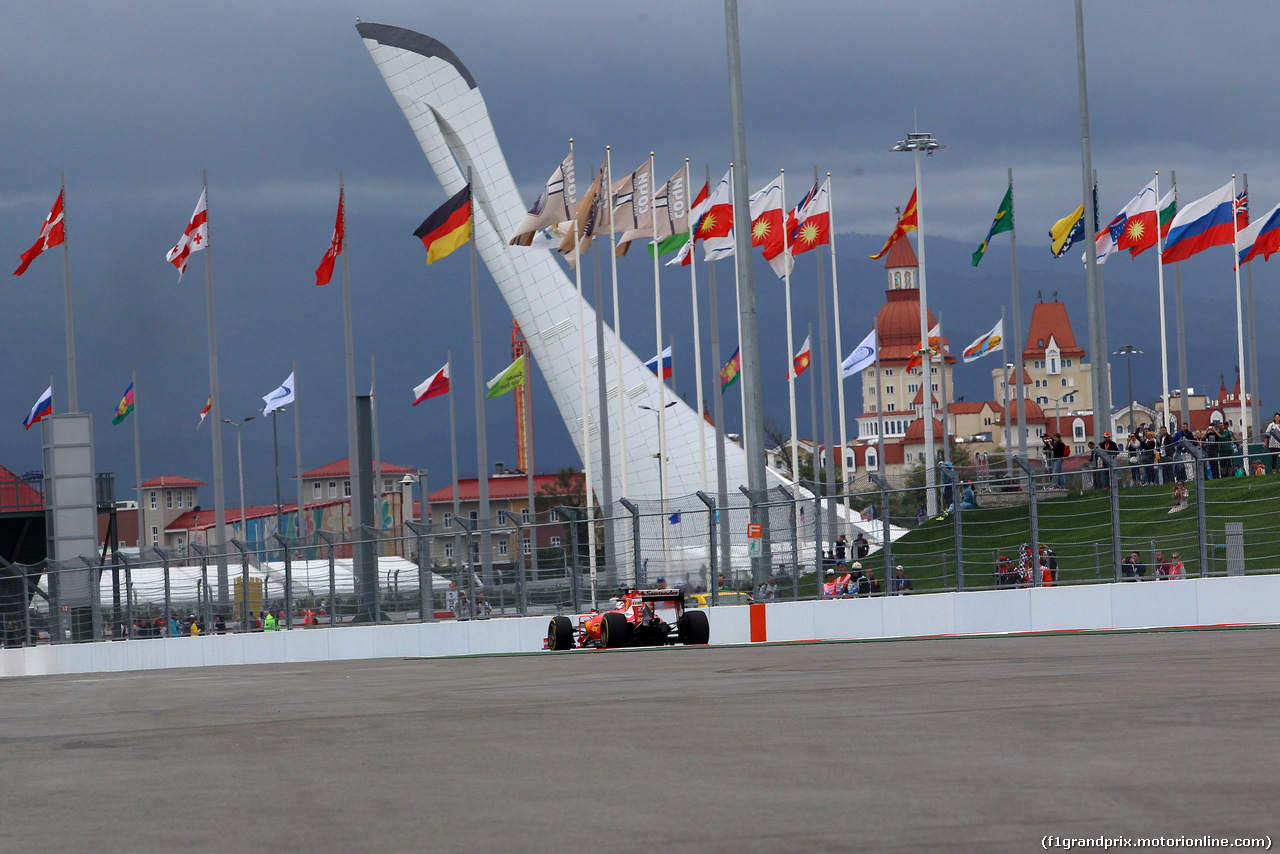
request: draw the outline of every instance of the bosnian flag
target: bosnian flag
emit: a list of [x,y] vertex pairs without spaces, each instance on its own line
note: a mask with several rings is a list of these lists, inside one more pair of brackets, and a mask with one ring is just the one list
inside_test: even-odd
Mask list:
[[61,191],[44,223],[39,237],[33,246],[21,255],[21,264],[13,275],[18,276],[22,275],[33,260],[41,254],[44,250],[63,243],[65,238],[64,211],[64,193]]
[[780,279],[791,273],[792,263],[789,252],[785,252],[782,186],[781,175],[765,187],[751,196],[749,206],[752,223],[752,246],[763,247],[763,255]]
[[1270,255],[1280,250],[1280,205],[1278,205],[1266,215],[1239,232],[1237,239],[1237,257],[1240,264],[1246,263],[1261,254],[1268,261]]
[[[661,354],[662,366],[662,378],[665,379],[672,377],[673,372],[672,361],[672,348],[668,347],[663,350]],[[660,357],[656,356],[645,363],[645,366],[656,375],[658,371],[658,358]]]
[[1194,201],[1179,210],[1171,223],[1163,255],[1163,264],[1169,264],[1184,260],[1212,246],[1231,245],[1236,241],[1233,215],[1234,185],[1233,180],[1211,194]]
[[207,188],[204,188],[191,218],[182,236],[174,247],[166,254],[166,260],[176,266],[180,274],[180,281],[187,265],[188,258],[192,252],[205,249],[208,241],[207,212]]
[[963,361],[967,363],[994,352],[1002,346],[1003,340],[1003,317],[990,332],[980,337],[963,350],[962,357]]
[[811,364],[811,353],[810,336],[807,336],[799,351],[793,359],[793,365],[794,377],[798,378]]
[[49,386],[43,393],[24,420],[24,428],[28,429],[34,424],[40,422],[46,415],[51,415],[53,411],[52,390],[52,386]]
[[815,183],[809,192],[792,213],[788,221],[789,242],[792,254],[799,254],[820,245],[830,244],[830,177],[820,187]]
[[448,393],[450,389],[449,363],[443,367],[422,383],[413,389],[415,406],[425,400]]

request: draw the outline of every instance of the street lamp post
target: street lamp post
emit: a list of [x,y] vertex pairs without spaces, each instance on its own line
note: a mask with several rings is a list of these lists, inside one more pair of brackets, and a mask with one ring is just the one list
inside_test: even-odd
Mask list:
[[283,536],[282,513],[282,507],[280,485],[278,439],[276,423],[277,413],[287,411],[283,408],[276,408],[271,411],[272,421],[276,498],[275,507],[276,513],[277,533]]
[[[920,313],[920,331],[922,347],[928,349],[928,315],[926,281],[926,262],[924,232],[924,209],[921,179],[921,152],[931,155],[936,150],[946,147],[926,132],[908,133],[906,140],[899,140],[890,151],[897,152],[914,152],[915,170],[918,255],[919,266],[918,277]],[[922,374],[924,378],[924,419],[926,502],[927,513],[931,518],[937,514],[936,478],[932,422],[933,416],[931,372],[933,363],[927,357],[922,364]]]
[[1135,428],[1133,410],[1134,403],[1132,377],[1131,359],[1133,355],[1140,355],[1144,352],[1130,344],[1126,344],[1114,351],[1113,355],[1122,355],[1126,356],[1128,379],[1128,388],[1129,402],[1128,406],[1129,422],[1129,433],[1134,432]]
[[[236,430],[240,496],[241,526],[241,536],[246,544],[248,542],[244,487],[242,447],[241,438],[241,427],[250,421],[254,420],[255,416],[247,416],[241,422],[236,422],[230,419],[222,419],[226,423],[231,424]],[[245,591],[246,596],[249,591]]]

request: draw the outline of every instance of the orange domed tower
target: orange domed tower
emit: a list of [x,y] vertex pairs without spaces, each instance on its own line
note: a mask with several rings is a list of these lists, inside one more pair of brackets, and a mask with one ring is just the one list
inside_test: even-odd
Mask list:
[[[923,392],[923,368],[919,365],[907,374],[906,367],[912,355],[920,346],[920,305],[918,285],[918,261],[908,237],[894,243],[884,259],[887,277],[886,302],[875,315],[880,355],[881,384],[880,393],[884,406],[885,440],[902,440],[911,422],[920,416],[912,402]],[[874,365],[862,371],[863,411],[858,420],[860,439],[875,439],[877,426],[877,377]],[[940,370],[947,370],[947,398],[953,397],[951,370],[957,359],[947,351],[944,365],[931,364],[931,391],[936,401],[943,400]],[[933,311],[927,313],[928,329],[937,324]]]

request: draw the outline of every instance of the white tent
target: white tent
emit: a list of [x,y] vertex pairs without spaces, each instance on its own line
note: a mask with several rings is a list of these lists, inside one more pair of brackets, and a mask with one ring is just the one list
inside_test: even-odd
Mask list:
[[[330,580],[328,559],[318,560],[295,560],[291,562],[293,594],[296,598],[328,596]],[[417,563],[399,557],[377,557],[379,588],[384,592],[416,592],[419,588]],[[354,595],[354,580],[353,559],[345,558],[334,560],[334,584],[336,595]],[[261,564],[268,580],[268,595],[282,596],[285,575],[284,561],[268,561]],[[450,580],[432,571],[431,582],[433,590],[442,591],[449,586]]]
[[[127,579],[130,584],[130,588],[135,605],[163,605],[165,600],[164,570],[162,566],[148,564],[144,566],[131,566],[128,574],[122,566],[118,572],[123,604],[123,593]],[[171,565],[169,569],[170,601],[175,604],[194,604],[201,593],[200,589],[203,583],[201,566]],[[104,569],[100,581],[100,601],[107,605],[113,601],[113,577],[110,569]],[[208,583],[216,595],[218,570],[215,563],[208,567]],[[242,577],[240,565],[228,565],[228,570],[233,588],[237,579]],[[266,574],[251,565],[249,571],[250,578],[261,581]]]

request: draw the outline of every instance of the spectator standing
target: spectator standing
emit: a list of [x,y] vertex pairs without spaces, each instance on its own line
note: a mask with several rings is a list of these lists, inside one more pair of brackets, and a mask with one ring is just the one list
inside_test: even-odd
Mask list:
[[459,593],[456,581],[451,581],[448,588],[445,593],[445,609],[451,612],[456,616],[458,611]]
[[910,579],[905,575],[905,571],[903,565],[898,565],[895,571],[895,575],[893,581],[893,591],[895,595],[905,595],[913,590],[913,585]]
[[1097,445],[1091,440],[1087,444],[1087,456],[1083,459],[1081,464],[1082,482],[1082,489],[1088,490],[1096,487],[1095,480],[1092,472],[1095,467],[1093,456],[1093,452]]
[[1147,567],[1141,563],[1139,552],[1133,551],[1127,559],[1121,564],[1121,569],[1126,581],[1143,581],[1147,571]]
[[1140,438],[1140,458],[1143,469],[1143,483],[1150,485],[1159,483],[1156,465],[1156,458],[1158,447],[1154,434],[1149,430],[1145,430]]
[[[860,532],[853,543],[855,551],[855,557],[859,560],[868,556],[869,552],[869,544],[862,533]],[[1280,414],[1276,417],[1280,418]]]
[[1280,463],[1280,412],[1273,414],[1273,419],[1264,430],[1265,445],[1269,458],[1269,469],[1271,474],[1275,474]]
[[1177,580],[1185,577],[1185,565],[1180,559],[1179,554],[1175,552],[1171,554],[1171,561],[1168,571],[1168,578],[1171,580]]
[[[1119,446],[1112,438],[1110,432],[1104,432],[1103,436],[1103,440],[1100,446],[1102,452],[1106,454],[1113,461],[1117,463],[1120,452]],[[1105,489],[1110,489],[1111,474],[1110,467],[1103,463],[1099,469],[1098,475],[1100,488]]]
[[1135,486],[1141,484],[1141,470],[1140,466],[1141,456],[1141,446],[1136,432],[1131,432],[1125,446],[1124,460],[1127,465],[1128,485]]
[[1068,450],[1059,433],[1055,433],[1050,443],[1053,476],[1052,483],[1052,488],[1066,490],[1066,484],[1063,472],[1064,459],[1068,454]]
[[273,612],[268,611],[264,618],[264,631],[269,632],[273,632],[278,630],[278,622],[276,617]]
[[1219,444],[1218,448],[1219,466],[1219,477],[1230,477],[1234,475],[1234,436],[1229,426],[1225,424],[1219,429]]
[[1171,565],[1169,561],[1165,558],[1163,551],[1158,549],[1155,554],[1154,562],[1155,578],[1158,580],[1167,580]]
[[847,557],[848,543],[846,535],[841,534],[838,538],[834,545],[835,557],[837,561],[845,561]]
[[778,599],[779,590],[774,575],[769,575],[764,583],[759,588],[755,597],[757,601],[770,601]]
[[477,619],[488,619],[492,613],[492,607],[486,600],[483,592],[477,592],[475,610]]
[[1156,440],[1159,460],[1160,483],[1167,484],[1174,480],[1174,465],[1173,461],[1177,455],[1177,448],[1173,436],[1169,434],[1168,428],[1162,425]]

